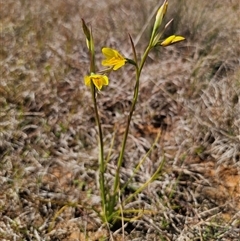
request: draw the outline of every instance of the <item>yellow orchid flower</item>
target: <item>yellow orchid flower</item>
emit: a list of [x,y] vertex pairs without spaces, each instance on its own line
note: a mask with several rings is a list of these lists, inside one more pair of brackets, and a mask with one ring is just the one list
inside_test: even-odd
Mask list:
[[106,47],[102,49],[102,51],[103,55],[107,58],[106,59],[102,61],[102,65],[105,66],[112,66],[114,71],[118,69],[124,65],[126,65],[125,64],[127,60],[116,50],[111,48],[106,48]]
[[92,73],[90,76],[86,76],[84,77],[84,81],[86,86],[90,86],[91,85],[91,81],[92,81],[94,85],[95,85],[98,90],[102,90],[101,89],[103,85],[108,85],[109,81],[107,76],[105,75],[96,74]]
[[165,47],[166,46],[179,42],[185,40],[185,38],[181,36],[172,35],[170,36],[164,40],[164,41],[160,43],[160,45]]

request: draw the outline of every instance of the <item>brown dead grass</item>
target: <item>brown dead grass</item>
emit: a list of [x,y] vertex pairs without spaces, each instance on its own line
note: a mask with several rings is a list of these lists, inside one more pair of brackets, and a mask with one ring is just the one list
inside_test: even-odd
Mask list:
[[[100,201],[97,183],[98,156],[97,137],[90,92],[83,84],[83,77],[88,71],[89,60],[81,27],[81,17],[92,26],[97,50],[97,59],[101,60],[100,50],[104,45],[119,49],[127,58],[132,56],[127,33],[131,33],[134,40],[139,38],[137,48],[140,54],[146,45],[151,29],[143,25],[152,21],[149,17],[156,6],[154,1],[102,1],[64,0],[51,1],[8,1],[1,2],[0,12],[1,34],[0,129],[0,239],[5,240],[182,240],[239,240],[240,227],[240,122],[239,13],[239,2],[234,0],[223,3],[219,1],[170,0],[168,19],[174,17],[175,21],[168,33],[183,34],[187,39],[186,43],[152,52],[145,67],[141,82],[140,94],[132,124],[122,171],[122,182],[125,182],[138,162],[150,148],[157,133],[161,130],[161,139],[124,195],[128,195],[136,187],[144,183],[165,158],[164,172],[128,206],[136,209],[140,207],[152,211],[151,215],[142,215],[140,219],[123,227],[116,227],[110,231],[104,227],[92,208],[98,209]],[[120,145],[134,86],[133,70],[129,65],[110,76],[110,85],[98,95],[105,137],[106,155],[109,150],[114,130],[116,135],[106,179],[112,183]]]

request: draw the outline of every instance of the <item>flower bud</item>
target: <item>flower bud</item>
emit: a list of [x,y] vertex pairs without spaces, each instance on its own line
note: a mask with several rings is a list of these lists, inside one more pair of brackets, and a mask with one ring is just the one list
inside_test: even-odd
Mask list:
[[166,13],[168,5],[168,1],[166,0],[165,0],[161,7],[159,8],[157,13],[156,18],[153,29],[154,35],[155,33],[158,29],[161,24],[164,17]]
[[166,46],[179,42],[185,40],[185,38],[181,36],[172,35],[170,36],[164,40],[164,41],[160,43],[160,45],[165,47]]

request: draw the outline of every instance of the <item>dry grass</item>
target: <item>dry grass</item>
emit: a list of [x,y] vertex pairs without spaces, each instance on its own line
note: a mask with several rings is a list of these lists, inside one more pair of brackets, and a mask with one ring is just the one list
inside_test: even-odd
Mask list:
[[[103,226],[93,210],[99,207],[99,196],[97,183],[97,136],[90,93],[83,83],[83,76],[87,73],[89,61],[81,26],[81,17],[92,26],[98,53],[103,46],[115,47],[128,57],[132,55],[127,33],[131,33],[135,40],[143,32],[136,48],[141,52],[146,44],[151,30],[144,27],[156,5],[156,1],[112,1],[91,1],[75,0],[39,1],[9,0],[0,2],[1,39],[0,124],[0,239],[5,240],[147,240],[239,240],[240,224],[240,93],[239,41],[240,29],[238,16],[240,12],[238,0],[228,1],[224,4],[219,1],[170,0],[168,19],[175,18],[171,33],[183,34],[187,38],[187,42],[151,53],[141,80],[140,96],[131,128],[122,173],[122,182],[126,181],[133,168],[150,147],[158,131],[162,132],[161,139],[126,192],[126,196],[147,180],[165,158],[164,172],[128,206],[134,209],[141,208],[153,210],[151,214],[142,216],[134,222],[123,227],[115,227],[110,231]],[[111,74],[111,85],[99,94],[101,117],[104,126],[106,153],[109,147],[115,130],[116,135],[106,179],[112,182],[127,112],[131,102],[134,82],[131,67],[127,66],[124,70]]]

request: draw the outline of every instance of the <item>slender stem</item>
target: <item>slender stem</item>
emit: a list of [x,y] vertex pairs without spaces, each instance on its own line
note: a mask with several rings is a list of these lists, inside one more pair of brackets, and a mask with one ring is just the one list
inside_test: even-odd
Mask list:
[[[102,209],[104,216],[106,213],[106,193],[104,175],[105,171],[104,152],[103,136],[102,131],[101,123],[100,121],[98,109],[96,95],[96,89],[93,83],[91,81],[91,89],[92,99],[94,104],[94,108],[96,124],[98,128],[98,132],[99,154],[99,173],[100,171],[99,178],[100,191],[101,199]],[[93,37],[91,33],[90,45],[89,47],[90,53],[90,73],[95,73],[95,53],[94,48]]]
[[96,95],[96,89],[92,82],[91,87],[92,99],[93,99],[95,115],[96,123],[98,128],[98,132],[99,152],[99,169],[100,175],[99,180],[100,188],[100,192],[102,204],[103,213],[105,213],[106,196],[105,191],[105,184],[104,175],[105,171],[104,154],[104,150],[103,137],[100,119],[99,116],[97,104]]
[[140,63],[139,70],[139,74],[138,74],[140,78],[140,76],[141,72],[144,65],[146,61],[146,57],[147,58],[149,53],[152,48],[151,43],[147,46],[147,47],[144,53]]
[[136,82],[134,90],[133,100],[130,111],[128,116],[126,129],[124,134],[121,151],[119,156],[114,184],[114,188],[112,204],[112,209],[113,209],[116,202],[116,197],[118,192],[120,180],[119,179],[120,173],[120,169],[122,165],[124,153],[126,145],[126,143],[129,131],[130,124],[136,104],[138,99],[139,89],[139,84],[141,72],[145,62],[150,50],[151,50],[151,45],[149,44],[144,53],[141,61],[139,66],[140,67],[136,66]]

